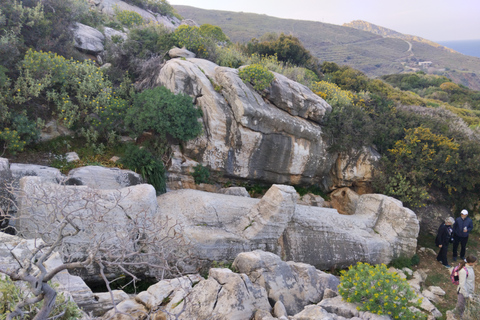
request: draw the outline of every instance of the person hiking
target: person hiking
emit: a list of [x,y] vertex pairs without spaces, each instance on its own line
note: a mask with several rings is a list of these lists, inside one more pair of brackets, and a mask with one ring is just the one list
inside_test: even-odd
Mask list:
[[458,245],[461,245],[460,257],[463,261],[465,259],[466,247],[467,243],[469,234],[473,228],[473,224],[472,220],[468,216],[468,211],[465,209],[461,211],[461,216],[456,219],[453,228],[454,237],[453,248],[453,260],[456,261],[457,259],[457,253]]
[[455,221],[452,217],[448,217],[439,227],[435,241],[436,246],[440,248],[437,258],[437,261],[441,262],[446,268],[451,268],[447,260],[448,246],[453,235],[453,230],[452,226]]
[[465,261],[461,261],[459,265],[458,274],[459,280],[459,284],[457,288],[457,304],[455,310],[461,320],[465,311],[466,299],[472,298],[475,290],[475,275],[473,267],[477,263],[477,258],[474,256],[468,256]]

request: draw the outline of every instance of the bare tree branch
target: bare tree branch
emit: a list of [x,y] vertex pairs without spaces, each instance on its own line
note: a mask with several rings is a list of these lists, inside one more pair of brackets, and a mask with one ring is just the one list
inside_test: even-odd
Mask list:
[[[180,241],[177,231],[182,229],[178,222],[158,218],[151,203],[156,203],[155,189],[148,185],[142,185],[140,191],[132,187],[118,190],[100,190],[82,186],[68,186],[61,184],[46,183],[35,177],[22,178],[19,190],[10,190],[16,197],[18,204],[16,217],[9,217],[10,224],[14,226],[19,236],[33,240],[27,254],[20,259],[14,254],[13,249],[8,249],[19,265],[14,271],[0,266],[0,273],[4,273],[14,281],[24,281],[29,284],[33,298],[27,298],[17,304],[14,311],[9,314],[7,320],[22,315],[22,308],[43,300],[43,304],[34,319],[46,319],[54,308],[57,292],[48,284],[60,271],[67,270],[83,269],[92,274],[100,274],[110,294],[116,312],[120,312],[116,308],[110,283],[114,282],[118,274],[127,275],[135,285],[139,275],[153,276],[160,280],[166,277],[180,274],[181,269],[178,265],[181,259],[174,250]],[[61,254],[64,264],[47,270],[45,263],[56,251]],[[134,197],[149,197],[144,205]]]

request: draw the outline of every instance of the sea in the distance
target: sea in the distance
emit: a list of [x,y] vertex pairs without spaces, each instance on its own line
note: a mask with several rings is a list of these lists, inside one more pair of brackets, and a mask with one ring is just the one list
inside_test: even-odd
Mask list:
[[474,56],[480,58],[480,39],[476,40],[466,40],[444,41],[437,41],[437,43],[466,55]]

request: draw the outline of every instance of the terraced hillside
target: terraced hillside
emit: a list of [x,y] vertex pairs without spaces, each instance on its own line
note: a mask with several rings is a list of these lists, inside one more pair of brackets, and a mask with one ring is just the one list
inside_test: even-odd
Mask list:
[[174,6],[178,13],[185,18],[193,19],[200,24],[207,23],[220,26],[233,42],[246,42],[253,38],[257,38],[268,32],[291,34],[299,38],[312,53],[322,61],[330,61],[340,64],[346,64],[360,70],[373,77],[388,74],[420,70],[419,61],[431,61],[432,63],[426,72],[445,75],[464,85],[476,90],[480,90],[480,58],[468,56],[447,50],[440,46],[432,45],[422,40],[416,41],[414,36],[408,39],[392,38],[349,27],[318,22],[288,19],[282,19],[259,14],[213,10],[207,10],[186,6]]

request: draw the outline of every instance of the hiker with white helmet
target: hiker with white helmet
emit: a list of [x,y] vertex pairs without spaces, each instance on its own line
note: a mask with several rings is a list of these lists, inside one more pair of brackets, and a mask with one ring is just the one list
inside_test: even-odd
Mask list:
[[457,259],[457,253],[458,245],[461,245],[460,257],[463,261],[465,259],[466,247],[467,242],[469,234],[473,228],[473,224],[472,220],[468,216],[468,212],[465,208],[461,212],[461,216],[456,219],[453,228],[454,239],[453,246],[453,260],[456,261]]

